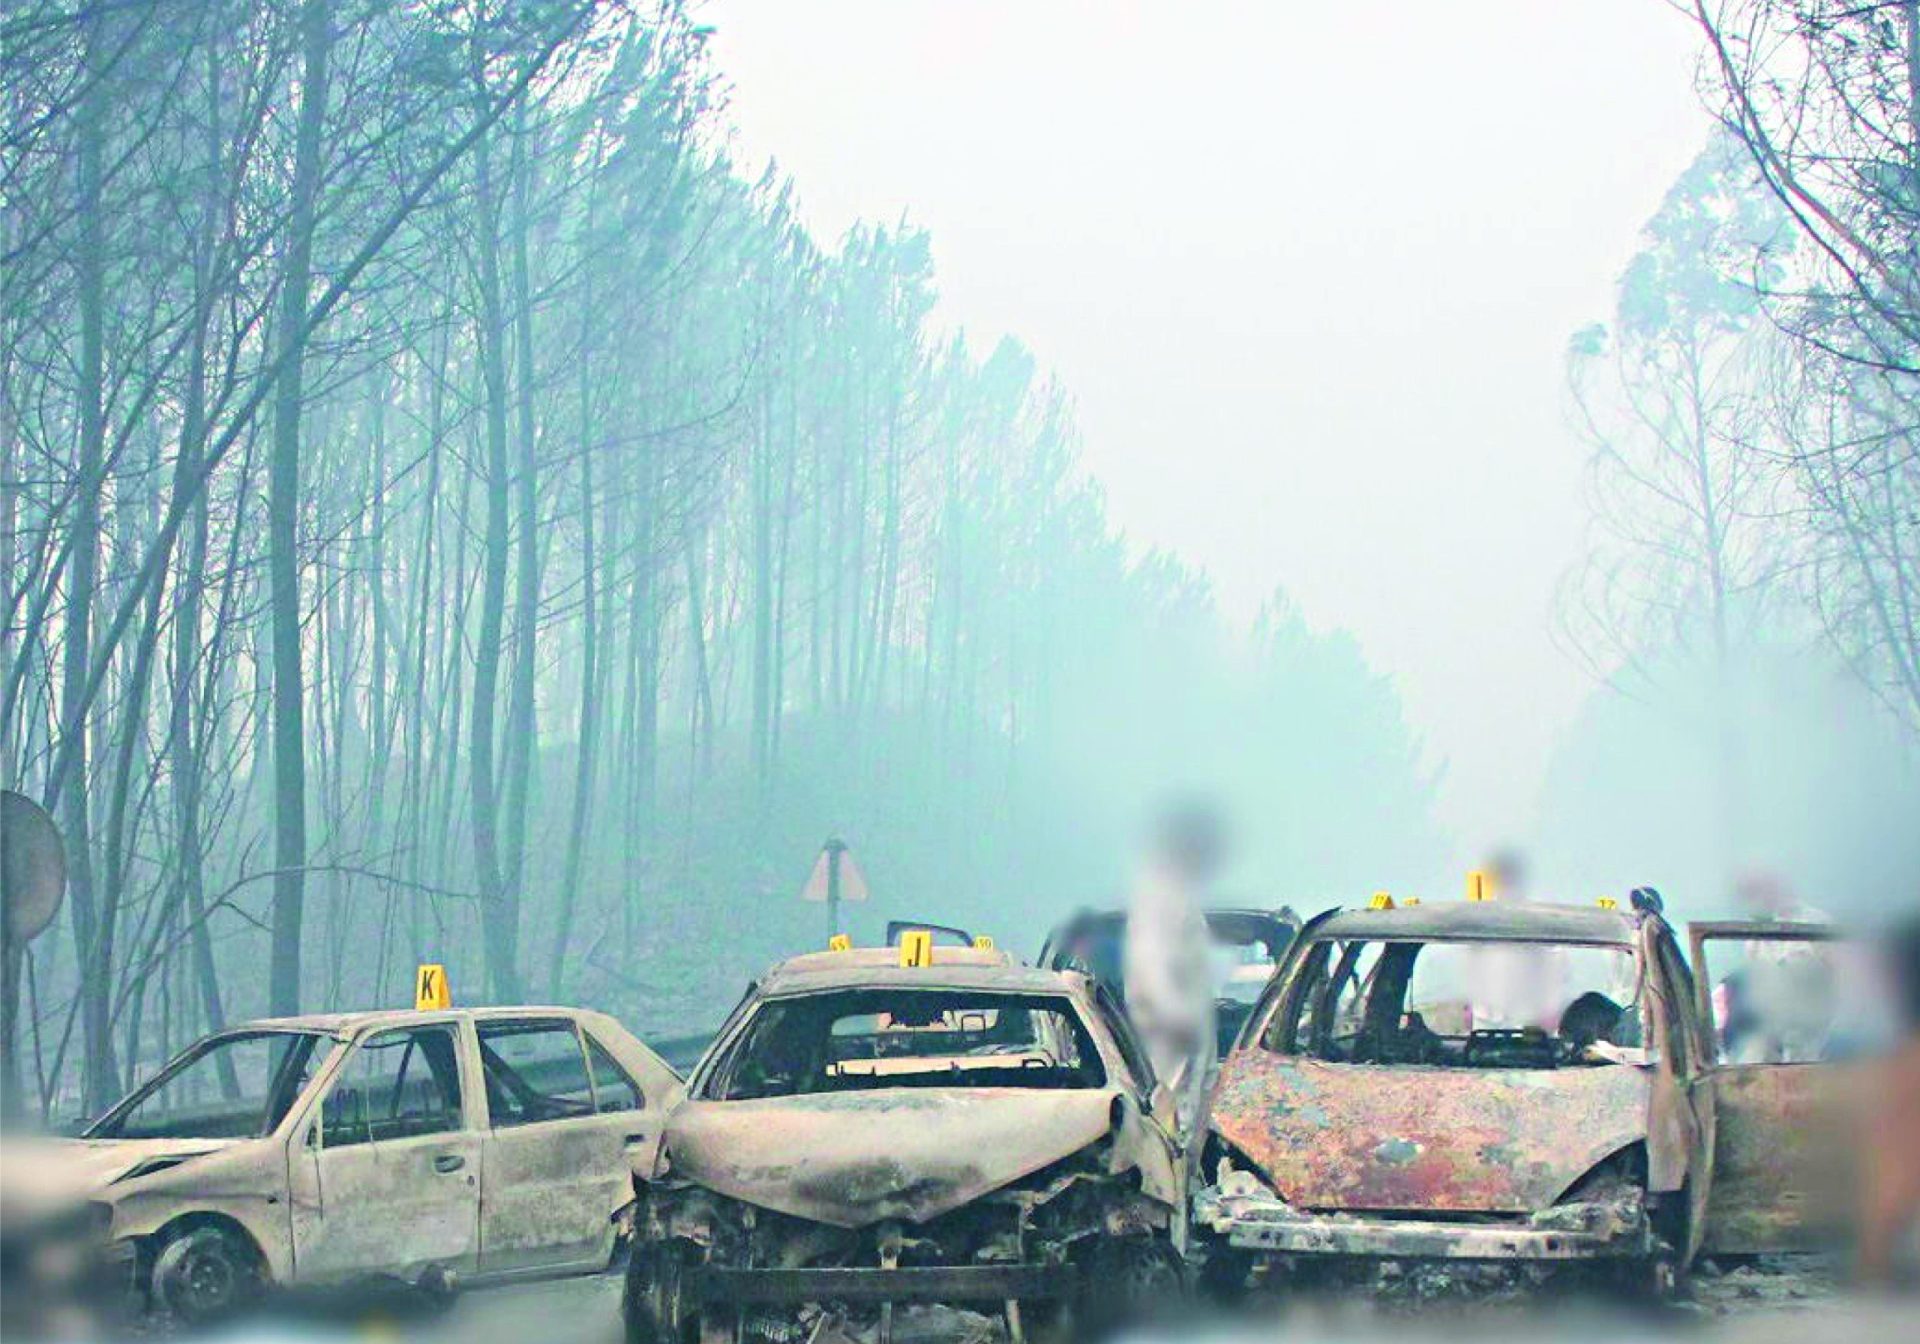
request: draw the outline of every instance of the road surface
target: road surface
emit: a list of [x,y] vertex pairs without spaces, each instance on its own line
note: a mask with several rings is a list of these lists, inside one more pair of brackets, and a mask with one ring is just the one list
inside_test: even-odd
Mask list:
[[[1908,1337],[1920,1315],[1920,1300],[1857,1299],[1844,1292],[1832,1266],[1784,1260],[1765,1267],[1697,1275],[1689,1301],[1652,1317],[1547,1288],[1491,1294],[1452,1282],[1444,1273],[1394,1287],[1382,1298],[1359,1294],[1253,1307],[1242,1318],[1179,1332],[1179,1339],[1237,1344],[1241,1341],[1381,1340],[1385,1344],[1506,1338],[1588,1340],[1610,1344],[1667,1335],[1720,1344],[1803,1344],[1814,1338],[1894,1339]],[[405,1321],[383,1312],[278,1323],[269,1332],[248,1335],[263,1341],[384,1338],[443,1344],[620,1344],[620,1278],[610,1275],[468,1292],[446,1314],[427,1321]],[[902,1321],[895,1344],[983,1344],[998,1337],[979,1320],[948,1313],[936,1320]]]

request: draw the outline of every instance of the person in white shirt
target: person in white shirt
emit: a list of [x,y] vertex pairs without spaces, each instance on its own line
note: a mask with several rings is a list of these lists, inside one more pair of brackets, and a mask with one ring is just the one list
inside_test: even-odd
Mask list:
[[1224,848],[1223,830],[1216,814],[1204,805],[1189,804],[1170,810],[1162,820],[1155,845],[1134,887],[1129,909],[1123,965],[1126,1005],[1158,1078],[1175,1098],[1177,1135],[1184,1144],[1196,1133],[1216,1056],[1215,1011],[1210,935],[1200,900],[1219,868]]

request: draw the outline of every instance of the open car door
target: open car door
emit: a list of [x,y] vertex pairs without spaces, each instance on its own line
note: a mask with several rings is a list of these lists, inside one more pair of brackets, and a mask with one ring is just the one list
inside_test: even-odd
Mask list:
[[1697,1014],[1712,1052],[1692,1078],[1694,1108],[1711,1136],[1704,1221],[1698,1245],[1703,1254],[1741,1255],[1816,1249],[1834,1245],[1845,1234],[1854,1197],[1848,1105],[1860,1096],[1839,1011],[1849,945],[1828,925],[1732,921],[1689,925]]

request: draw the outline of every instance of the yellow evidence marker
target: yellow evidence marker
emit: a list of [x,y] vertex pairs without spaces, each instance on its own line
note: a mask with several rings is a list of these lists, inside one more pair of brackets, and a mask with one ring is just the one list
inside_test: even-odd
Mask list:
[[849,934],[836,934],[831,936],[828,947],[830,952],[846,952],[852,950],[852,940]]
[[922,968],[931,966],[933,962],[933,934],[926,930],[910,930],[903,934],[899,951],[899,965],[904,968]]
[[421,964],[418,969],[416,981],[416,1010],[423,1011],[450,1009],[451,1005],[450,987],[444,966],[437,964]]

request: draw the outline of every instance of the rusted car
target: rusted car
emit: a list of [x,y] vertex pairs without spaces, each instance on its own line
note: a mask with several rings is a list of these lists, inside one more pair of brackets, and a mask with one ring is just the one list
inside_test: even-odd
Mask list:
[[1163,1121],[1167,1104],[1119,1008],[1084,977],[1032,969],[990,949],[946,947],[909,935],[898,948],[837,951],[796,957],[776,967],[748,992],[689,1081],[686,1100],[670,1115],[656,1168],[636,1180],[641,1206],[624,1299],[629,1339],[655,1344],[697,1337],[784,1339],[891,1331],[896,1306],[938,1303],[1004,1316],[1015,1335],[1044,1321],[1117,1319],[1145,1303],[1176,1299],[1185,1285],[1183,1165]]
[[[1832,1186],[1814,1158],[1822,1128],[1811,1114],[1814,1079],[1803,1066],[1756,1079],[1723,1056],[1710,1007],[1657,904],[1631,910],[1493,901],[1330,912],[1308,923],[1221,1070],[1194,1200],[1195,1229],[1213,1284],[1238,1287],[1247,1269],[1284,1272],[1326,1257],[1596,1262],[1642,1292],[1669,1293],[1696,1253],[1784,1250],[1832,1228],[1820,1201],[1804,1193]],[[1724,925],[1708,935],[1785,942],[1823,936],[1816,930]]]
[[84,1202],[130,1286],[175,1317],[197,1322],[227,1314],[267,1288],[386,1277],[445,1290],[457,1282],[599,1270],[610,1262],[629,1205],[631,1164],[647,1161],[680,1081],[648,1048],[603,1014],[566,1009],[496,1008],[313,1016],[257,1022],[204,1038],[105,1115],[78,1140],[50,1141],[35,1162],[61,1176],[74,1199]]

